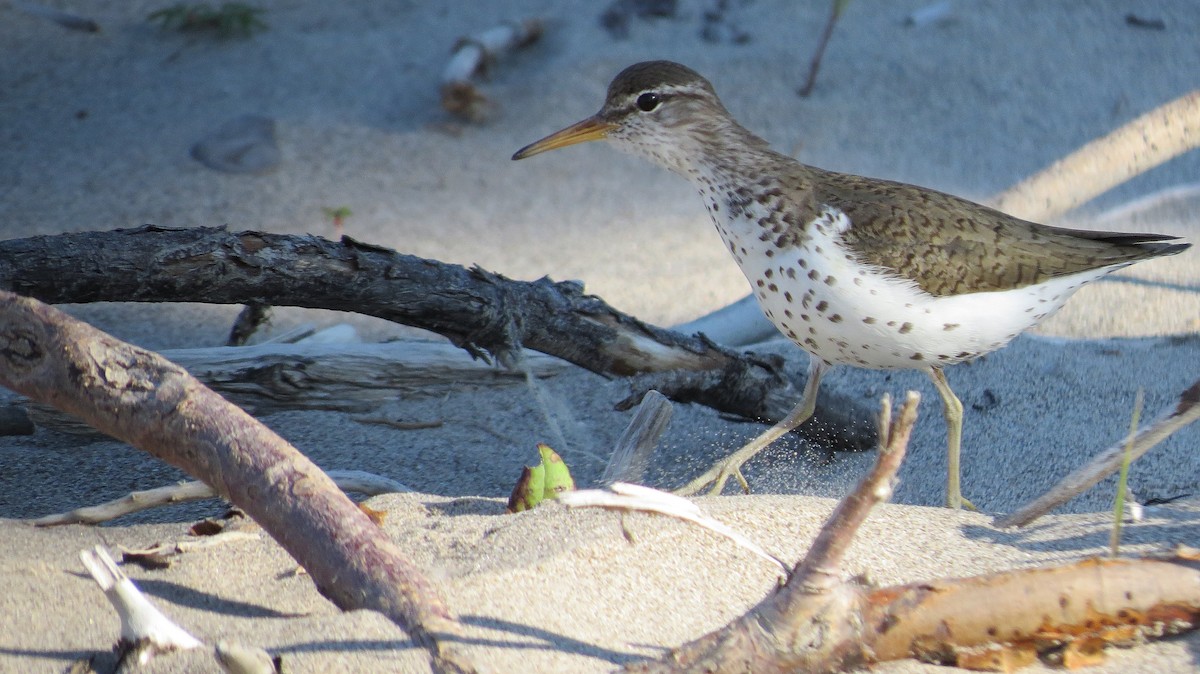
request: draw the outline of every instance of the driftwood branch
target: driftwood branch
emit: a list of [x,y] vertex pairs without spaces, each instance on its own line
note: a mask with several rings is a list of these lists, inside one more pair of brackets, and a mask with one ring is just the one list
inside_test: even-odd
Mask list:
[[[877,662],[910,658],[968,668],[1011,671],[1038,658],[1073,669],[1102,657],[1105,644],[1125,645],[1197,628],[1200,617],[1200,550],[1182,550],[1162,557],[1130,560],[1094,559],[1059,566],[1010,571],[963,579],[942,579],[871,590],[857,579],[845,580],[841,563],[859,526],[875,505],[888,499],[915,419],[918,396],[910,392],[897,420],[890,422],[890,405],[885,397],[880,426],[881,452],[874,470],[836,507],[807,554],[784,585],[730,625],[676,649],[658,661],[631,664],[624,671],[673,673],[781,672],[833,673],[863,668]],[[596,499],[587,491],[575,505],[594,504],[612,508],[632,507],[618,499]],[[630,486],[613,485],[614,492]]]
[[[699,403],[730,414],[772,422],[787,416],[800,392],[780,371],[779,364],[730,351],[701,336],[687,336],[658,328],[621,313],[573,283],[556,283],[545,278],[530,282],[515,281],[477,268],[470,269],[398,253],[345,238],[338,243],[311,236],[291,236],[253,232],[231,233],[222,228],[167,229],[149,226],[135,229],[35,237],[0,242],[0,287],[50,303],[114,301],[158,302],[193,301],[226,304],[260,303],[357,312],[436,332],[478,357],[492,356],[508,366],[517,361],[522,346],[553,355],[600,374],[621,376],[682,371],[698,372],[684,386],[641,380],[646,389],[656,388],[678,401]],[[823,395],[814,420],[799,429],[813,440],[836,449],[859,449],[872,445],[874,430],[862,422],[870,416],[856,400]]]
[[993,524],[998,527],[1023,526],[1082,493],[1119,469],[1127,450],[1131,461],[1137,459],[1157,444],[1179,430],[1200,419],[1200,380],[1197,381],[1181,394],[1176,404],[1162,413],[1148,425],[1139,430],[1130,442],[1123,439],[1104,450],[1085,465],[1071,472],[1045,493],[1019,508],[1013,513],[996,519]]
[[186,650],[201,647],[201,642],[158,610],[117,565],[105,549],[100,546],[80,552],[81,560],[91,576],[109,600],[120,618],[121,625],[118,647],[121,661],[131,660],[138,665],[145,665],[156,655],[176,650]]
[[[122,516],[153,508],[213,498],[219,496],[212,487],[202,481],[187,481],[153,489],[133,492],[123,497],[92,506],[82,507],[66,512],[47,515],[27,521],[34,526],[45,527],[73,524],[95,524],[112,520]],[[413,491],[406,486],[394,480],[362,471],[339,471],[331,470],[326,473],[339,488],[346,492],[352,491],[369,495]]]
[[322,594],[344,610],[371,608],[387,616],[430,653],[435,671],[472,672],[473,667],[451,643],[462,630],[430,582],[402,554],[397,546],[311,461],[256,420],[199,383],[179,367],[153,353],[125,343],[37,301],[0,291],[0,384],[78,416],[106,432],[207,482],[222,496],[246,512],[307,570]]
[[509,53],[532,44],[540,38],[544,29],[543,22],[537,19],[508,22],[463,38],[459,39],[441,77],[441,95],[442,105],[445,110],[469,121],[478,122],[486,118],[489,105],[488,99],[479,89],[474,80],[486,72],[489,67]]
[[602,486],[616,482],[641,483],[654,448],[669,425],[673,410],[669,400],[659,392],[652,390],[646,393],[633,418],[617,442],[599,481]]
[[[160,355],[184,368],[204,384],[255,417],[290,410],[324,410],[359,414],[371,412],[403,395],[437,395],[466,386],[526,386],[526,374],[542,379],[565,372],[571,365],[539,353],[522,354],[522,371],[500,369],[470,358],[461,349],[441,342],[406,341],[370,344],[340,343],[263,344],[254,346],[167,350]],[[29,418],[38,426],[71,433],[95,433],[94,429],[52,407],[35,403],[29,406]]]

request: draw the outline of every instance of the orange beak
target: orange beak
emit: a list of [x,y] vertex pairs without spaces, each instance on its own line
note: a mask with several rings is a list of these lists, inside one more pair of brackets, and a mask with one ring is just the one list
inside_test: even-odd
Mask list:
[[548,151],[568,146],[586,142],[604,139],[614,125],[593,116],[535,142],[517,151],[513,156],[512,160],[519,160]]

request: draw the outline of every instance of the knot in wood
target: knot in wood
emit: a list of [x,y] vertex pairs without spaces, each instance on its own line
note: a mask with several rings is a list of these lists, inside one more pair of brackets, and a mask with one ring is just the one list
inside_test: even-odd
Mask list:
[[20,371],[27,371],[37,366],[44,359],[45,353],[36,336],[26,331],[18,329],[0,332],[0,359],[6,362],[9,368]]

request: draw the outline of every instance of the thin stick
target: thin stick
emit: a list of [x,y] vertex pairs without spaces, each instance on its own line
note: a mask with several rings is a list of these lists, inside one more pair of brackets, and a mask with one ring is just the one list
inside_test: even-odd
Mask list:
[[830,40],[835,26],[849,0],[831,0],[831,12],[820,36],[810,64],[808,75],[805,82],[798,92],[800,97],[808,97],[814,88],[817,76],[825,50]]
[[646,393],[633,418],[619,439],[600,479],[600,484],[606,485],[618,482],[637,483],[642,481],[650,456],[659,439],[669,425],[673,410],[670,400],[657,391],[651,390]]
[[[1085,491],[1113,472],[1118,470],[1126,450],[1126,442],[1122,440],[1100,453],[1087,464],[1066,476],[1046,493],[1024,505],[1011,514],[994,520],[994,526],[1001,527],[1023,526]],[[1200,418],[1200,379],[1181,394],[1175,407],[1164,411],[1150,424],[1138,432],[1129,450],[1131,460],[1135,460],[1155,445],[1179,430]]]

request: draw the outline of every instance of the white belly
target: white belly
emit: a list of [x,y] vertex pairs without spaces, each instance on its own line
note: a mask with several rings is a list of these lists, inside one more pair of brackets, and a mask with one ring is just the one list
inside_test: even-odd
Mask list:
[[716,224],[751,285],[765,314],[780,331],[810,353],[831,364],[849,364],[862,367],[889,369],[921,368],[964,361],[1003,347],[1017,335],[1058,310],[1078,287],[1113,270],[1094,270],[1012,290],[939,297],[924,292],[914,282],[895,278],[879,268],[862,268],[838,241],[848,223],[841,212],[827,211],[808,239],[796,247],[778,248],[773,240],[763,241],[748,226],[754,218]]

